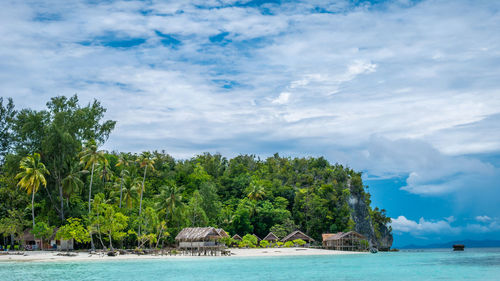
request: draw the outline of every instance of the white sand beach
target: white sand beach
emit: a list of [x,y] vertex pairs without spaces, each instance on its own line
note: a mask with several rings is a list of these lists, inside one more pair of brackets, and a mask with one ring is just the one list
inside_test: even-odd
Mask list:
[[[103,261],[122,260],[145,259],[167,259],[190,258],[207,258],[207,256],[188,256],[180,255],[170,256],[142,255],[130,254],[111,257],[106,255],[95,254],[91,255],[87,252],[73,252],[76,256],[60,256],[56,254],[65,252],[45,251],[27,251],[20,255],[0,255],[0,262],[50,262],[73,261]],[[349,252],[329,250],[305,248],[259,248],[257,249],[230,249],[231,253],[231,256],[217,256],[216,258],[258,257],[300,256],[325,255],[339,255],[364,254],[357,252]]]

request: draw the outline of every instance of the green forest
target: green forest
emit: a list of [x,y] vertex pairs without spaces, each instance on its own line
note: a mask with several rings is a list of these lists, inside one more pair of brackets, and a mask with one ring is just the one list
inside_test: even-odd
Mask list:
[[[175,159],[165,151],[146,151],[138,153],[106,151],[103,147],[116,125],[116,121],[104,119],[106,110],[98,100],[82,105],[76,95],[71,97],[59,96],[50,99],[43,110],[16,107],[11,99],[0,99],[0,232],[3,237],[0,244],[11,244],[27,230],[46,240],[56,227],[58,237],[75,238],[80,248],[147,247],[164,247],[174,244],[175,235],[184,227],[197,226],[211,226],[222,228],[231,235],[255,234],[261,237],[272,231],[281,238],[293,230],[299,229],[321,242],[321,234],[352,230],[355,226],[348,203],[350,195],[354,192],[370,206],[370,195],[362,181],[362,174],[340,164],[331,164],[324,158],[298,158],[282,157],[277,153],[265,159],[252,155],[242,155],[229,159],[219,154],[206,153],[187,159]],[[373,207],[368,215],[375,229],[390,222],[384,211]]]

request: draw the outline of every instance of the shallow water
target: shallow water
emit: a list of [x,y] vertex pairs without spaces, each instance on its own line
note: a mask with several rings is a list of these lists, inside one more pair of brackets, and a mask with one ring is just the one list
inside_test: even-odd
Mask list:
[[154,260],[96,261],[74,262],[8,262],[0,263],[0,280],[191,280],[261,280],[403,280],[500,280],[500,248],[488,248],[486,249],[467,249],[463,252],[454,252],[448,249],[442,250],[406,251],[402,252],[354,255],[248,258],[238,257],[230,258],[218,257]]

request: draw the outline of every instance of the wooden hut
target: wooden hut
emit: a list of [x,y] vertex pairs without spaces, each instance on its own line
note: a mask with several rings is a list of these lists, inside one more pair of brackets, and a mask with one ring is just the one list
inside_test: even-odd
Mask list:
[[263,240],[267,240],[265,241],[276,243],[279,239],[274,233],[270,232],[268,235],[263,238]]
[[[42,239],[37,238],[32,234],[30,229],[25,231],[22,236],[18,240],[22,242],[22,247],[27,250],[37,250],[41,249],[48,250],[74,250],[74,241],[72,238],[71,240],[55,239],[58,228],[55,228],[53,234],[49,239],[42,241]],[[43,247],[41,246],[43,241]]]
[[238,241],[242,241],[242,238],[237,234],[235,234],[232,238],[233,240]]
[[285,242],[292,241],[297,239],[301,239],[307,242],[307,244],[308,244],[315,241],[314,239],[308,236],[302,232],[298,230],[296,230],[288,235],[282,239],[281,238],[281,242]]
[[218,231],[213,227],[192,227],[188,228],[185,228],[179,232],[175,239],[181,249],[191,249],[205,247],[213,247],[218,245],[217,242],[218,239],[222,238]]
[[218,233],[222,238],[227,237],[231,237],[226,233],[228,232],[226,232],[221,228],[217,229],[216,229]]
[[256,235],[257,234],[252,234],[253,236],[257,238],[257,241],[258,243],[263,240]]
[[364,245],[361,245],[360,240],[367,240],[366,237],[354,231],[350,231],[348,232],[341,232],[334,234],[323,234],[323,248],[344,251],[355,251],[366,250]]

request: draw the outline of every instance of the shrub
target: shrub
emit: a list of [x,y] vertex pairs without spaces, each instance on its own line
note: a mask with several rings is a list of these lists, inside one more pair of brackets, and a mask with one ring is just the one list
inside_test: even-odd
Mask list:
[[245,234],[247,235],[243,236],[242,241],[241,240],[240,244],[242,243],[246,244],[247,247],[251,247],[254,248],[258,243],[257,237],[254,237],[256,236],[249,234]]
[[360,248],[363,250],[367,250],[369,247],[369,242],[366,240],[361,240],[359,241],[360,245]]
[[282,247],[284,243],[282,242],[277,242],[276,245],[278,247]]
[[297,240],[293,240],[294,245],[298,246],[302,246],[306,244],[306,242],[304,240],[300,239],[295,239]]
[[269,247],[270,243],[266,240],[262,240],[261,242],[260,240],[260,247],[265,248]]
[[294,245],[295,244],[291,241],[287,241],[284,245],[286,247],[293,247]]

